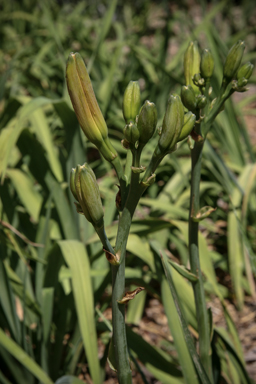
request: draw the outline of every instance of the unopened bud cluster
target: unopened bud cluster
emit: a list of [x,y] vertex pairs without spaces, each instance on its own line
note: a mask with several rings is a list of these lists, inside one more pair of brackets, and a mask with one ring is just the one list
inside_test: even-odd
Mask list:
[[[123,142],[124,148],[129,149],[136,148],[140,145],[142,148],[150,140],[156,130],[157,120],[157,112],[155,104],[147,100],[141,108],[138,102],[140,99],[140,90],[137,82],[130,82],[127,87],[124,95],[123,106],[123,114],[127,124],[123,130],[125,139]],[[195,115],[192,113],[186,117],[186,125],[185,123],[184,108],[181,100],[178,95],[171,95],[169,98],[161,129],[159,131],[159,139],[156,150],[155,152],[161,155],[171,151],[175,148],[176,143],[186,138],[190,133],[193,128],[195,121]]]
[[140,144],[143,146],[148,142],[153,135],[155,131],[157,122],[157,112],[155,104],[147,100],[141,108],[141,98],[139,84],[137,81],[131,81],[128,85],[126,89],[124,94],[123,105],[123,113],[126,124],[123,131],[125,139],[124,143],[125,148],[131,148]]
[[[203,49],[201,56],[200,54],[197,42],[191,42],[186,51],[184,57],[184,72],[186,85],[181,88],[181,98],[184,105],[188,110],[196,113],[197,110],[204,109],[207,104],[207,97],[204,93],[206,85],[209,84],[211,78],[214,72],[214,60],[212,54],[209,49]],[[249,62],[240,67],[245,47],[243,40],[238,42],[232,46],[226,58],[223,69],[223,83],[225,88],[230,82],[233,90],[236,91],[242,92],[246,90],[245,86],[246,86],[253,70],[253,65]],[[212,90],[210,87],[208,93],[209,96]]]
[[[216,116],[224,107],[225,100],[235,91],[241,92],[246,90],[246,86],[253,71],[253,65],[249,62],[241,66],[245,46],[243,41],[239,41],[229,50],[223,69],[223,78],[220,93],[214,100],[210,99],[212,88],[209,83],[214,72],[214,60],[210,50],[204,49],[200,55],[198,43],[194,41],[190,43],[185,53],[184,62],[185,85],[181,89],[181,96],[174,94],[169,96],[161,128],[158,129],[159,138],[148,168],[138,165],[141,152],[144,147],[153,136],[156,130],[158,117],[155,104],[147,100],[141,106],[141,95],[138,81],[131,81],[124,92],[123,105],[123,114],[125,122],[123,146],[128,150],[132,151],[134,162],[132,167],[132,172],[137,174],[146,172],[140,183],[146,187],[150,186],[155,180],[154,171],[163,157],[176,149],[176,144],[191,135],[196,141],[198,137],[203,140],[205,136],[200,130],[201,121],[208,122],[211,116]],[[96,99],[84,62],[78,53],[71,53],[68,59],[66,75],[68,89],[73,106],[80,125],[85,135],[99,150],[104,157],[115,166],[119,159],[116,151],[109,140],[107,126]],[[76,200],[77,211],[82,214],[97,228],[103,228],[103,210],[99,190],[94,173],[88,165],[84,163],[83,167],[79,165],[71,171],[70,184],[71,190]]]

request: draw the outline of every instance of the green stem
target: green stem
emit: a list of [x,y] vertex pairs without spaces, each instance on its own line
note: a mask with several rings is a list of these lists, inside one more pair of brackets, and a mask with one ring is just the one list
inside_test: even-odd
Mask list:
[[[113,342],[115,354],[115,358],[119,384],[132,384],[132,379],[127,344],[125,324],[125,305],[117,303],[123,298],[125,291],[125,263],[126,247],[133,215],[142,192],[140,194],[139,181],[140,175],[132,172],[131,175],[131,180],[129,192],[125,206],[120,215],[115,251],[115,253],[120,257],[120,265],[116,266],[112,266],[112,312],[113,334]],[[140,151],[134,151],[133,158],[133,166],[139,166],[140,155]]]
[[131,150],[128,150],[127,153],[125,166],[125,170],[124,173],[127,180],[127,184],[129,184],[130,183],[131,173],[132,160],[133,158]]
[[235,91],[230,87],[229,87],[224,91],[223,87],[222,87],[220,92],[222,92],[218,98],[217,99],[212,109],[213,110],[208,111],[207,115],[203,121],[202,124],[202,130],[204,138],[205,138],[211,127],[215,119],[219,113],[225,102]]
[[199,336],[199,353],[201,361],[209,377],[211,382],[213,382],[212,377],[212,371],[210,351],[210,330],[204,290],[202,274],[200,266],[198,240],[198,222],[193,221],[193,216],[196,215],[200,208],[200,193],[201,163],[203,146],[204,142],[196,142],[191,152],[192,162],[191,187],[189,223],[189,251],[191,272],[198,277],[198,281],[193,286],[196,308],[197,320]]
[[119,266],[112,266],[112,314],[113,336],[113,345],[115,353],[115,359],[118,378],[120,384],[132,384],[132,376],[130,367],[128,350],[127,343],[125,324],[125,304],[120,304],[116,301],[123,299],[122,298],[124,294],[125,284],[125,257],[122,262]]
[[115,170],[120,184],[121,196],[121,211],[125,203],[127,195],[127,179],[124,173],[120,160],[121,159],[117,156],[111,163],[113,166]]
[[160,163],[164,157],[167,153],[161,154],[157,146],[152,156],[150,163],[147,168],[142,181],[145,182],[146,182],[149,177],[153,174]]
[[95,231],[96,231],[100,239],[104,249],[105,249],[110,252],[110,253],[115,254],[115,252],[109,241],[109,240],[106,234],[104,226],[97,228],[95,226]]
[[[122,257],[122,261],[120,265],[117,266],[111,265],[112,275],[112,314],[113,336],[113,345],[115,353],[115,361],[119,382],[121,384],[132,384],[132,379],[129,358],[127,343],[125,324],[125,305],[117,303],[124,296],[125,282],[125,257]],[[106,235],[104,227],[99,228],[95,228],[104,248],[114,254],[116,254]],[[127,215],[126,210],[122,214],[121,218]],[[126,243],[125,243],[123,252],[125,253]],[[131,219],[130,215],[127,216],[132,220]],[[127,226],[128,232],[129,234],[129,229]]]

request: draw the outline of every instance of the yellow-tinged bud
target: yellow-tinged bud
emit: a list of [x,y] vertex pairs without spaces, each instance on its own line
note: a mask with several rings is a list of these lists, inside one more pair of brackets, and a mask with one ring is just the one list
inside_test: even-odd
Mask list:
[[185,53],[184,58],[184,72],[186,85],[191,85],[197,95],[199,91],[198,87],[194,84],[192,79],[194,75],[200,73],[200,54],[198,46],[198,44],[195,40],[194,42],[190,42],[190,43]]
[[196,119],[196,115],[189,111],[189,112],[184,115],[184,121],[183,125],[178,141],[181,141],[185,139],[191,132],[195,124]]
[[130,121],[135,122],[136,118],[137,114],[138,115],[141,103],[140,90],[139,83],[136,81],[130,81],[126,89],[124,94],[123,105],[123,115],[126,122],[129,125]]
[[209,49],[204,49],[202,54],[201,57],[201,62],[200,66],[201,72],[200,70],[202,78],[208,79],[212,77],[214,69],[214,61],[213,56]]
[[196,96],[194,91],[191,85],[187,85],[189,86],[183,86],[181,89],[181,99],[185,107],[190,111],[194,111],[196,108]]
[[249,80],[252,74],[254,66],[252,63],[248,62],[239,68],[239,69],[237,73],[237,79],[245,78],[245,79]]
[[94,172],[89,166],[86,162],[83,166],[77,165],[75,172],[75,188],[78,201],[83,212],[87,220],[92,223],[95,228],[101,228],[104,224],[103,218],[104,216],[100,193],[99,189]]
[[113,147],[108,137],[108,131],[106,123],[98,104],[94,93],[93,88],[82,57],[77,53],[71,53],[68,58],[66,70],[66,77],[68,90],[72,104],[80,125],[84,133],[88,139],[90,141],[95,145],[106,159],[106,160],[111,161],[117,156],[117,152]]
[[155,104],[147,100],[142,107],[138,117],[137,124],[137,125],[140,135],[139,141],[144,144],[145,144],[150,140],[154,133],[156,128],[157,122],[157,110]]
[[163,122],[161,133],[158,144],[158,148],[159,148],[161,152],[165,152],[170,149],[174,147],[179,138],[183,124],[184,120],[184,108],[180,98],[178,95],[171,95],[169,99],[166,111]]
[[235,78],[237,72],[241,62],[243,55],[245,47],[245,45],[243,41],[239,40],[237,43],[232,46],[228,53],[224,66],[223,73],[223,77],[228,81],[230,81]]
[[129,143],[134,144],[139,140],[140,134],[136,124],[133,124],[131,121],[130,123],[126,125],[123,132],[124,132],[125,139],[129,142]]

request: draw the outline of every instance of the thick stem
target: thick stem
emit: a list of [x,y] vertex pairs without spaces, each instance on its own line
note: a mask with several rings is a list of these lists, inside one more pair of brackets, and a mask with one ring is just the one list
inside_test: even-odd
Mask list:
[[[115,362],[119,380],[119,384],[132,384],[132,379],[127,344],[125,324],[125,305],[117,303],[124,296],[125,282],[125,258],[126,242],[124,242],[122,248],[123,255],[121,264],[117,266],[111,265],[112,275],[112,314],[113,336],[113,345],[115,353]],[[107,238],[104,227],[96,228],[95,229],[105,249],[114,254],[115,252]],[[120,222],[125,215],[124,220],[126,216],[130,222],[132,217],[127,209],[123,213],[120,220]],[[128,234],[124,233],[124,238],[128,238]],[[129,231],[130,226],[127,226],[126,231]]]
[[[127,344],[125,324],[125,305],[117,302],[123,298],[125,291],[125,264],[126,246],[133,215],[142,192],[140,194],[139,181],[140,175],[132,172],[131,175],[131,179],[130,188],[126,203],[122,213],[120,213],[119,225],[118,229],[115,252],[120,258],[120,266],[112,266],[112,313],[113,335],[113,341],[119,384],[132,384],[132,379]],[[139,166],[140,151],[138,152],[135,151],[133,155],[133,166]]]
[[125,305],[116,302],[122,298],[124,294],[125,284],[125,257],[122,262],[119,266],[112,266],[112,314],[113,336],[113,345],[115,353],[115,359],[118,378],[120,384],[132,384],[132,377],[129,359],[126,334],[125,323]]
[[192,217],[196,215],[200,208],[200,193],[201,163],[203,146],[204,142],[196,142],[191,152],[192,160],[191,189],[190,202],[189,227],[189,251],[191,272],[198,277],[198,281],[193,285],[196,308],[197,320],[199,336],[199,353],[201,361],[209,377],[211,382],[213,382],[212,377],[212,371],[210,351],[210,331],[203,282],[202,274],[200,266],[198,240],[198,222],[193,221]]

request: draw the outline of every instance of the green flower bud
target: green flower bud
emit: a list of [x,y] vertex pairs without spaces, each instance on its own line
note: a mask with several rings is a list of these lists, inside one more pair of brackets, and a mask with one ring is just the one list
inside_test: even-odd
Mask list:
[[199,95],[195,98],[197,98],[197,107],[198,109],[202,109],[206,106],[207,102],[207,98],[206,97],[202,95]]
[[106,159],[106,160],[111,161],[117,156],[117,152],[113,147],[108,137],[108,131],[106,123],[97,102],[89,76],[87,72],[86,67],[82,58],[78,53],[71,53],[68,58],[66,70],[66,77],[68,90],[72,104],[80,125],[85,135],[99,150]]
[[126,122],[129,125],[130,121],[135,122],[136,118],[137,114],[138,115],[141,103],[140,90],[139,83],[136,81],[130,81],[126,89],[124,94],[123,105],[123,115]]
[[133,124],[131,121],[130,123],[126,125],[123,132],[124,132],[125,139],[130,143],[134,144],[139,140],[140,134],[136,124]]
[[189,111],[189,112],[184,115],[184,121],[183,125],[178,141],[181,141],[185,139],[191,132],[195,124],[196,119],[196,115]]
[[192,79],[193,83],[198,87],[203,87],[205,85],[205,81],[204,78],[202,78],[200,73],[198,73],[194,75]]
[[239,78],[236,83],[236,86],[233,88],[236,89],[236,87],[238,91],[239,88],[242,88],[246,86],[248,82],[248,80],[246,78],[242,77],[243,78]]
[[158,148],[159,148],[161,152],[165,152],[170,149],[174,147],[180,135],[184,120],[184,108],[180,98],[177,94],[176,96],[170,96],[167,107],[163,122],[161,133],[158,144]]
[[103,209],[99,189],[94,172],[89,166],[86,162],[83,166],[77,165],[75,172],[75,187],[78,200],[84,214],[87,220],[92,223],[94,227],[99,228],[104,225],[103,217],[104,217]]
[[189,86],[183,86],[181,89],[181,99],[184,105],[188,110],[193,111],[196,109],[196,96],[194,91],[191,85],[187,85]]
[[76,171],[73,167],[70,174],[70,188],[73,195],[76,200],[78,201],[78,199],[75,186],[75,177]]
[[236,75],[238,69],[240,65],[245,47],[245,45],[243,41],[239,40],[236,44],[233,45],[229,51],[224,65],[223,76],[225,78],[229,81],[233,79]]
[[247,63],[240,67],[237,73],[237,79],[245,78],[245,79],[249,80],[252,74],[254,66],[252,63],[248,62]]
[[138,129],[140,134],[140,137],[139,141],[144,144],[145,144],[150,140],[154,133],[156,128],[157,122],[157,110],[155,104],[147,100],[142,107],[138,117],[137,124]]
[[200,71],[203,78],[207,79],[211,78],[214,70],[214,61],[213,56],[209,49],[204,49],[202,54],[201,57]]
[[194,84],[192,79],[194,75],[199,73],[200,71],[200,55],[199,51],[198,44],[195,40],[194,42],[190,42],[190,43],[185,53],[184,58],[184,72],[186,85],[191,85],[197,95],[199,91],[198,87]]

